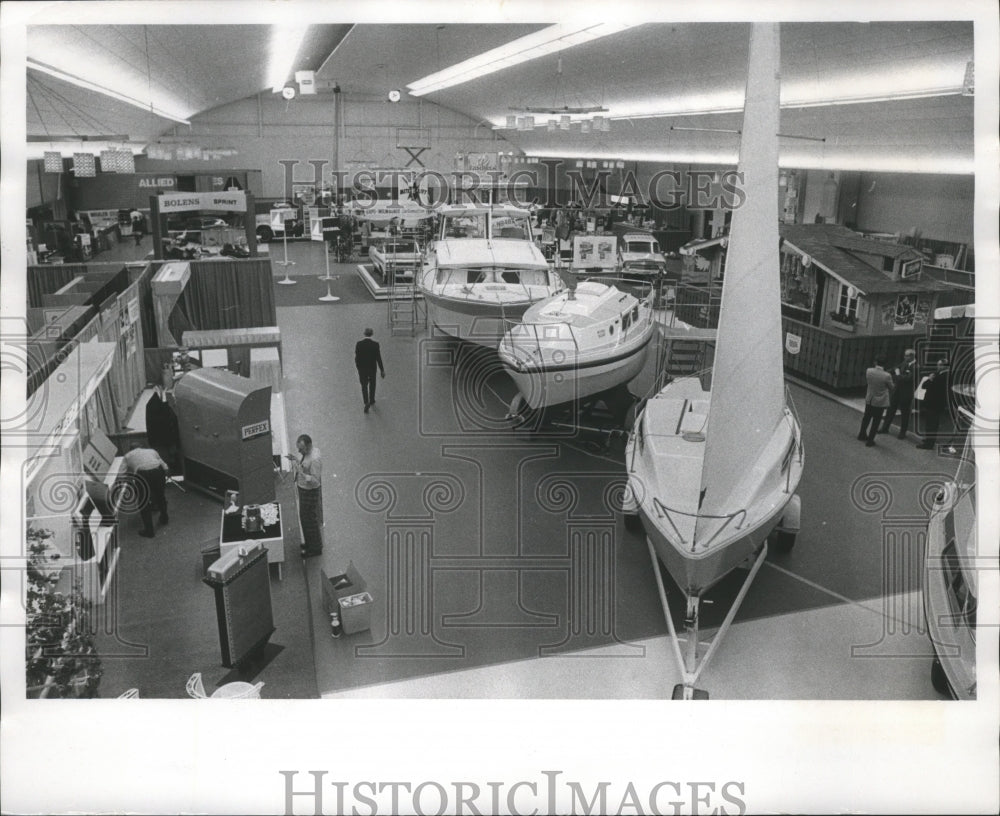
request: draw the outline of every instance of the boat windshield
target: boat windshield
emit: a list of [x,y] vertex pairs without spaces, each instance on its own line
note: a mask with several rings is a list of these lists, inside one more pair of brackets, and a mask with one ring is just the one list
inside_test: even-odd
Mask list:
[[436,280],[436,284],[510,284],[530,286],[545,286],[549,284],[548,271],[544,269],[490,268],[446,269],[438,269]]
[[527,240],[531,240],[530,221],[528,215],[514,214],[505,214],[494,218],[492,226],[492,238]]
[[445,215],[442,222],[441,235],[444,238],[504,239],[531,240],[530,218],[527,214],[506,212],[494,215],[490,225],[489,220],[490,213],[484,212],[465,212]]
[[464,213],[444,216],[441,235],[445,238],[474,238],[485,239],[487,235],[487,216],[485,211],[481,213]]

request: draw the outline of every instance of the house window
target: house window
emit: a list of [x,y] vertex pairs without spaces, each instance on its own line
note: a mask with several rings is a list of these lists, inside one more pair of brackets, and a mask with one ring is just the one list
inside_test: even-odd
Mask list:
[[852,322],[856,321],[858,310],[859,296],[857,291],[854,287],[841,283],[839,297],[838,314],[848,319]]

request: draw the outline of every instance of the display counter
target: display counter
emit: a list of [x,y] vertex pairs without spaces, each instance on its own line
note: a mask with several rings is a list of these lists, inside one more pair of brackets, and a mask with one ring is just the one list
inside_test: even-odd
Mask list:
[[249,531],[244,527],[247,508],[243,506],[230,507],[222,511],[220,531],[220,557],[224,557],[240,546],[252,542],[261,544],[267,551],[267,563],[278,565],[278,579],[282,579],[282,565],[285,559],[281,504],[275,502],[258,506],[261,511],[263,522],[259,530]]

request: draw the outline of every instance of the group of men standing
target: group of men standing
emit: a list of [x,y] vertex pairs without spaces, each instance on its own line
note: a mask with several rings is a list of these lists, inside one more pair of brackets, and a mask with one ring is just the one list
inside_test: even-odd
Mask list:
[[915,398],[920,400],[924,428],[923,441],[916,446],[923,449],[930,449],[934,447],[941,419],[948,406],[948,363],[944,358],[938,360],[934,371],[920,382],[920,394],[916,393],[917,362],[914,349],[906,349],[903,359],[891,372],[885,369],[885,358],[880,355],[866,372],[867,387],[864,414],[857,438],[869,447],[874,446],[876,433],[887,434],[898,411],[900,418],[899,439],[905,439]]

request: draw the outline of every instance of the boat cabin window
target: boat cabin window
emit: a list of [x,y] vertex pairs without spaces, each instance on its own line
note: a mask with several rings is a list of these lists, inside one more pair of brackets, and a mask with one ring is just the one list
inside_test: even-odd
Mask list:
[[627,331],[631,323],[632,318],[630,313],[626,313],[622,315],[622,330],[623,332]]
[[632,311],[632,320],[637,323],[639,320],[639,308],[637,304]]
[[548,274],[546,269],[509,269],[507,270],[498,270],[498,280],[505,283],[515,284],[519,284],[527,286],[543,286],[548,284]]

